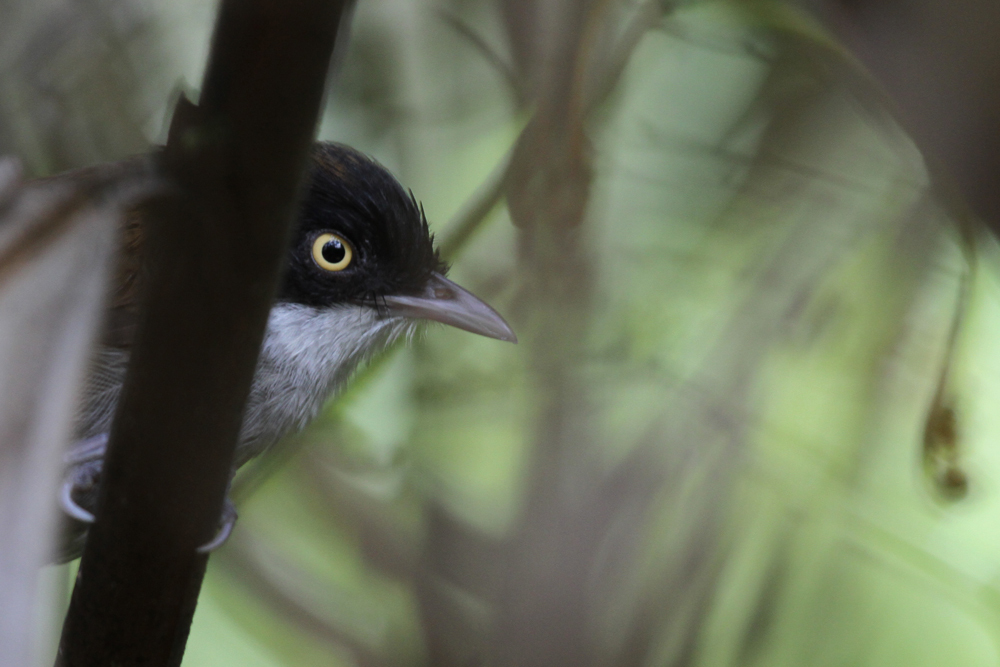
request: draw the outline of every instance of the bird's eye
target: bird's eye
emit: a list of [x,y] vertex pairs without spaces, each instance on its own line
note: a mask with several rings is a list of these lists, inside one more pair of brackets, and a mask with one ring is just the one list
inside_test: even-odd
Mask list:
[[327,271],[338,272],[347,268],[352,263],[353,253],[350,243],[340,236],[332,233],[323,233],[314,240],[312,247],[313,259],[319,267]]

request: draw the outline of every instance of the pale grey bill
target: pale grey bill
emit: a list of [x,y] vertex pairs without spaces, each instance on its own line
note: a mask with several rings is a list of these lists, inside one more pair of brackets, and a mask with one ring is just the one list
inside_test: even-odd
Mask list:
[[432,320],[467,331],[503,341],[516,343],[517,339],[512,329],[496,311],[483,301],[468,291],[436,272],[429,281],[423,294],[416,296],[386,296],[384,302],[392,315]]

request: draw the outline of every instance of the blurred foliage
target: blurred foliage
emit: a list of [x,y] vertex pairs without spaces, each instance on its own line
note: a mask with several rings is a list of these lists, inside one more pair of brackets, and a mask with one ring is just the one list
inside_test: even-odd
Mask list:
[[[478,665],[919,666],[1000,664],[1000,532],[1000,451],[994,446],[1000,357],[989,333],[1000,317],[1000,248],[938,196],[916,149],[887,115],[865,77],[816,27],[780,3],[485,0],[361,0],[336,75],[320,135],[372,153],[414,190],[454,263],[452,275],[507,315],[523,342],[515,347],[439,327],[372,364],[314,425],[237,479],[242,518],[231,542],[211,559],[185,665]],[[131,2],[7,3],[32,28],[21,60],[6,58],[0,82],[0,147],[24,155],[39,173],[122,155],[157,137],[173,91],[197,80],[211,12],[192,0],[142,11]],[[71,10],[107,33],[79,71],[59,64],[82,33],[58,29],[73,22]],[[67,77],[49,92],[44,79],[50,69]],[[65,112],[46,116],[44,99]]]

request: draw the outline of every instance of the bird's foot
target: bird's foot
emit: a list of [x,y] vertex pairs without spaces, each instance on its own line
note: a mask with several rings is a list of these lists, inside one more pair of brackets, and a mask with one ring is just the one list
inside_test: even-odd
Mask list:
[[197,548],[198,554],[206,554],[215,550],[224,544],[230,536],[238,518],[238,513],[235,506],[227,496],[224,503],[222,514],[220,518],[220,527],[215,537],[211,541]]
[[[60,494],[60,505],[67,515],[83,523],[93,523],[95,518],[92,510],[95,505],[108,439],[108,434],[102,434],[74,444],[64,458],[67,468]],[[238,517],[238,513],[232,501],[227,496],[219,523],[219,530],[213,539],[198,548],[197,553],[210,553],[221,546],[229,539]]]
[[60,504],[64,512],[71,517],[84,523],[93,523],[94,515],[87,507],[92,508],[95,502],[108,440],[108,435],[104,433],[74,444],[64,458],[67,468],[60,494]]

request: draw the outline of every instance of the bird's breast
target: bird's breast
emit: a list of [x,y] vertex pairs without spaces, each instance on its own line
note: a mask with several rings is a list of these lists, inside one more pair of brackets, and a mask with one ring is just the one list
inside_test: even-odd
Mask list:
[[[348,305],[320,308],[295,304],[279,303],[272,308],[246,409],[236,453],[236,468],[263,452],[284,436],[302,428],[314,418],[327,400],[344,386],[358,365],[400,336],[411,333],[415,324],[402,318],[382,317],[375,309],[364,306]],[[109,431],[129,359],[127,351],[102,347],[96,354],[86,381],[83,404],[77,419],[76,437],[83,439]]]
[[288,433],[300,430],[314,418],[327,400],[344,386],[359,364],[382,350],[393,340],[411,330],[413,326],[408,320],[381,317],[375,309],[364,306],[348,305],[320,308],[295,304],[279,304],[272,308],[245,416],[237,457],[237,466],[259,454]]

